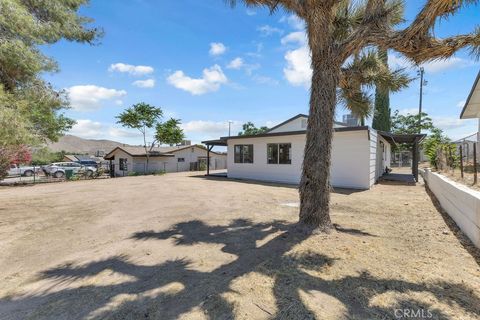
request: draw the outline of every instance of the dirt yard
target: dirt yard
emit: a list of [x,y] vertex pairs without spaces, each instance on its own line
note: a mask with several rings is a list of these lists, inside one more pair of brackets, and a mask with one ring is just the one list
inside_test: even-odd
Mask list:
[[182,173],[162,176],[133,177],[96,181],[85,181],[0,189],[0,319],[308,319],[398,319],[413,315],[436,319],[478,319],[480,315],[480,255],[433,204],[423,185],[411,186],[380,184],[369,191],[357,192],[339,189],[332,196],[332,218],[337,227],[331,234],[306,236],[294,231],[293,224],[297,219],[298,194],[296,188],[192,176]]

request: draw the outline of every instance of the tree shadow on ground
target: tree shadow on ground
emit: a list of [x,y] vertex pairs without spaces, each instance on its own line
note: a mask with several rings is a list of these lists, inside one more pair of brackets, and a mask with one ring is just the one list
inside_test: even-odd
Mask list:
[[443,208],[436,197],[425,183],[425,189],[433,204],[436,209],[440,214],[448,227],[452,233],[453,233],[460,243],[469,253],[475,260],[479,267],[480,265],[480,248],[477,248],[471,241],[463,232],[457,225],[455,222]]
[[[44,271],[40,277],[56,281],[59,289],[41,294],[11,297],[0,300],[0,310],[12,312],[4,315],[8,319],[14,311],[17,318],[59,319],[79,319],[90,318],[113,319],[177,319],[182,315],[196,310],[211,319],[233,319],[240,314],[235,305],[224,295],[236,292],[232,287],[233,282],[253,272],[270,277],[273,281],[274,310],[258,301],[251,301],[258,308],[253,314],[263,314],[262,318],[281,319],[314,319],[314,313],[302,299],[300,292],[321,292],[340,302],[344,307],[343,316],[347,318],[393,318],[393,307],[381,307],[372,303],[372,299],[382,294],[391,292],[405,294],[413,292],[432,295],[444,303],[462,308],[465,313],[480,314],[480,298],[467,285],[443,282],[429,283],[414,283],[402,280],[377,278],[366,272],[333,279],[322,275],[335,265],[336,259],[319,253],[290,251],[293,247],[308,238],[309,234],[298,232],[295,226],[282,221],[275,221],[267,223],[255,223],[241,218],[226,225],[208,225],[198,220],[178,223],[165,231],[144,231],[133,234],[131,238],[138,241],[172,241],[178,246],[191,246],[198,243],[222,245],[221,251],[233,255],[237,258],[208,272],[195,270],[190,259],[185,258],[152,265],[136,264],[124,256],[117,256],[83,265],[67,265]],[[107,271],[129,276],[129,280],[119,283],[105,283],[93,284],[89,282],[76,288],[65,286]],[[447,319],[448,315],[430,305],[413,300],[410,296],[396,301],[396,306],[430,309],[437,319]],[[264,245],[257,245],[257,241],[264,241]],[[257,285],[251,282],[251,291]]]
[[[243,179],[229,178],[225,176],[212,175],[208,176],[203,174],[201,175],[193,175],[189,177],[194,178],[198,178],[206,180],[228,182],[246,184],[258,185],[272,187],[278,187],[294,189],[298,189],[298,184],[284,183],[263,181],[257,180]],[[346,195],[369,191],[364,189],[356,189],[344,188],[332,187],[330,192],[334,193]]]

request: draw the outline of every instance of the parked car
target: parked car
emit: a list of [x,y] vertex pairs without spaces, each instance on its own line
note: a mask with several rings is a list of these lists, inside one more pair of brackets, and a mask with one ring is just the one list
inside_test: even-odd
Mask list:
[[49,165],[42,168],[46,175],[50,175],[56,178],[63,178],[66,174],[66,170],[72,170],[74,174],[79,174],[81,173],[87,176],[92,176],[97,170],[97,168],[90,166],[85,166],[79,163],[75,162],[56,162],[58,163],[53,163]]
[[28,177],[32,176],[36,171],[38,173],[41,169],[40,167],[26,166],[20,166],[16,164],[11,164],[9,169],[8,172],[8,176],[24,176]]
[[98,163],[96,161],[92,160],[80,160],[76,162],[78,163],[85,166],[89,167],[93,167],[98,168]]

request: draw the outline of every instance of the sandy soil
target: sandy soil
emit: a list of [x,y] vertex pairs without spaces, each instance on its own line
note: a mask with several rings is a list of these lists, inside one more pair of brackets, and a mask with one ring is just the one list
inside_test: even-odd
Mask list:
[[444,215],[436,209],[423,185],[411,186],[380,184],[368,191],[337,190],[332,196],[332,218],[337,227],[330,235],[305,235],[294,231],[293,225],[297,218],[298,195],[296,188],[201,177],[181,173],[162,176],[132,177],[97,181],[85,181],[0,189],[0,319],[308,319],[394,319],[416,311],[435,319],[478,319],[480,312],[480,254]]

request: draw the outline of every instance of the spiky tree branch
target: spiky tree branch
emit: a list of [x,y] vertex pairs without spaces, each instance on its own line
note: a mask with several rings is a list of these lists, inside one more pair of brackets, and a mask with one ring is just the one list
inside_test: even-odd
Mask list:
[[395,19],[398,14],[398,9],[401,1],[369,0],[367,4],[362,22],[350,36],[338,46],[339,59],[346,59],[363,47],[370,45],[376,45],[383,49],[393,49],[403,54],[416,63],[420,63],[430,60],[450,58],[457,50],[464,48],[470,48],[471,52],[478,56],[480,52],[480,31],[478,27],[471,33],[440,39],[433,36],[433,30],[438,19],[445,18],[455,13],[468,4],[477,4],[479,0],[429,0],[410,25],[401,31],[394,31],[388,24],[389,19]]

